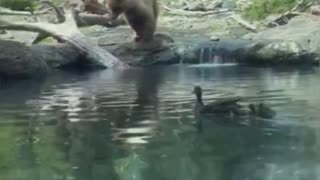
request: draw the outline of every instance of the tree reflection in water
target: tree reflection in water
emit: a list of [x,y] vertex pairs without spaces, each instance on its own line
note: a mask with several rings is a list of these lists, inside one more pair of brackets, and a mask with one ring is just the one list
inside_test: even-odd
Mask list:
[[[50,77],[47,81],[40,83],[25,82],[18,85],[4,86],[0,91],[0,139],[2,144],[0,148],[0,179],[27,180],[57,179],[94,180],[104,179],[119,180],[172,180],[217,179],[222,180],[241,179],[314,179],[318,178],[319,155],[318,151],[319,145],[319,97],[315,91],[319,85],[318,71],[251,69],[233,67],[212,69],[212,68],[179,68],[169,69],[129,70],[122,73],[109,71],[90,74],[62,74]],[[207,89],[205,97],[209,101],[228,92],[246,95],[259,95],[277,109],[277,117],[273,119],[241,124],[212,121],[205,121],[202,133],[197,133],[193,123],[192,108],[194,97],[190,94],[195,81]]]

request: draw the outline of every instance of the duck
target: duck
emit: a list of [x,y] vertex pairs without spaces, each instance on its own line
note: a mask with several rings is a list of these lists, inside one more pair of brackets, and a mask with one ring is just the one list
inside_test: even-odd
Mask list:
[[274,110],[264,103],[258,103],[256,104],[249,104],[248,107],[250,110],[250,114],[261,118],[268,119],[273,119],[271,118],[275,117],[276,113]]
[[223,115],[239,114],[239,111],[241,107],[238,103],[242,98],[240,97],[228,97],[216,100],[215,101],[205,105],[203,102],[202,95],[202,88],[199,86],[195,86],[193,92],[195,94],[196,98],[195,112],[197,115],[202,114],[216,114]]
[[264,103],[252,103],[247,106],[247,107],[243,105],[237,103],[244,99],[244,98],[238,96],[232,97],[226,97],[216,100],[215,101],[205,105],[203,102],[202,95],[202,88],[199,86],[194,86],[193,93],[195,94],[196,98],[196,104],[194,108],[195,114],[195,116],[197,116],[209,114],[223,116],[227,116],[231,117],[238,116],[248,115],[262,118],[269,119],[273,118],[275,116],[276,112]]

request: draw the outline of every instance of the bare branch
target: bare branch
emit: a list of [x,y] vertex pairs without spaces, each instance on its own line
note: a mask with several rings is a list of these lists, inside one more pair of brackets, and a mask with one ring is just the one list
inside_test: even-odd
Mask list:
[[81,14],[75,14],[75,18],[78,26],[83,27],[83,26],[87,26],[98,25],[110,28],[111,27],[115,27],[117,26],[126,24],[125,20],[123,18],[119,18],[115,20],[112,19],[109,14],[103,15],[89,14],[83,13],[79,13]]
[[37,37],[33,40],[32,44],[36,44],[49,37],[50,37],[50,35],[46,33],[38,33]]
[[257,32],[257,27],[255,25],[251,24],[243,19],[238,15],[234,15],[230,17],[239,24],[247,29],[252,32],[256,32],[255,33]]
[[18,30],[34,32],[44,33],[49,32],[51,33],[49,29],[54,27],[54,25],[47,23],[42,22],[42,23],[35,22],[35,23],[16,22],[15,23],[7,22],[9,21],[0,20],[0,29],[13,30]]
[[65,21],[64,23],[69,25],[73,27],[77,27],[77,25],[75,21],[75,18],[74,17],[76,12],[74,11],[76,10],[70,9],[66,10],[65,11]]
[[0,20],[0,29],[15,30],[20,30],[27,31],[38,32],[45,35],[47,34],[51,36],[59,41],[63,41],[79,50],[83,54],[85,55],[87,61],[91,64],[97,67],[104,68],[109,67],[120,68],[126,68],[129,66],[125,63],[124,63],[114,56],[107,51],[99,47],[97,43],[93,43],[87,38],[79,31],[73,18],[73,15],[71,11],[66,11],[66,21],[61,24],[37,23],[11,22]]
[[45,4],[46,4],[54,10],[56,14],[58,21],[58,23],[63,23],[65,21],[65,17],[62,10],[61,10],[56,6],[53,4],[54,3],[48,0],[44,0],[46,1],[40,1]]
[[37,15],[41,15],[45,14],[49,12],[49,9],[47,9],[39,11],[35,11],[32,13],[29,11],[17,11],[11,10],[7,8],[0,7],[0,15],[9,15],[24,16]]
[[303,14],[305,14],[300,12],[302,12],[308,8],[314,3],[312,2],[306,3],[305,0],[300,0],[292,9],[282,14],[275,18],[271,21],[267,22],[266,25],[268,27],[275,27],[281,25],[287,24],[289,21],[291,19],[296,16]]

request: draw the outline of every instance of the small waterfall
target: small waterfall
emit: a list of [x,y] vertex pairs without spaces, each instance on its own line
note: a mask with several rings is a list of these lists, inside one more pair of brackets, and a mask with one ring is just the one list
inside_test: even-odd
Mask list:
[[214,55],[213,58],[213,64],[223,64],[224,62],[223,61],[223,57],[218,55]]
[[183,64],[184,62],[184,58],[185,58],[183,54],[181,57],[180,55],[180,59],[179,64]]
[[215,49],[211,47],[207,48],[201,48],[199,51],[199,64],[214,64],[216,63],[215,58]]
[[205,48],[201,48],[200,51],[199,64],[203,64],[204,60],[204,58]]
[[216,47],[212,47],[204,47],[200,48],[198,52],[199,52],[198,56],[199,58],[198,65],[195,66],[229,66],[236,65],[234,58],[230,57],[227,57],[222,54],[224,52],[220,52],[216,50]]
[[213,59],[212,58],[213,52],[213,48],[209,48],[208,57],[209,63],[212,63]]

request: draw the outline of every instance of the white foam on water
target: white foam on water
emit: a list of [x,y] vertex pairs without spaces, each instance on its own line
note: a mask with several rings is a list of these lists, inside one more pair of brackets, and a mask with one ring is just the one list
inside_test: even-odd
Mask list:
[[202,64],[198,64],[192,65],[188,65],[188,67],[197,68],[205,68],[220,67],[232,66],[236,66],[239,64],[237,63],[206,63]]

